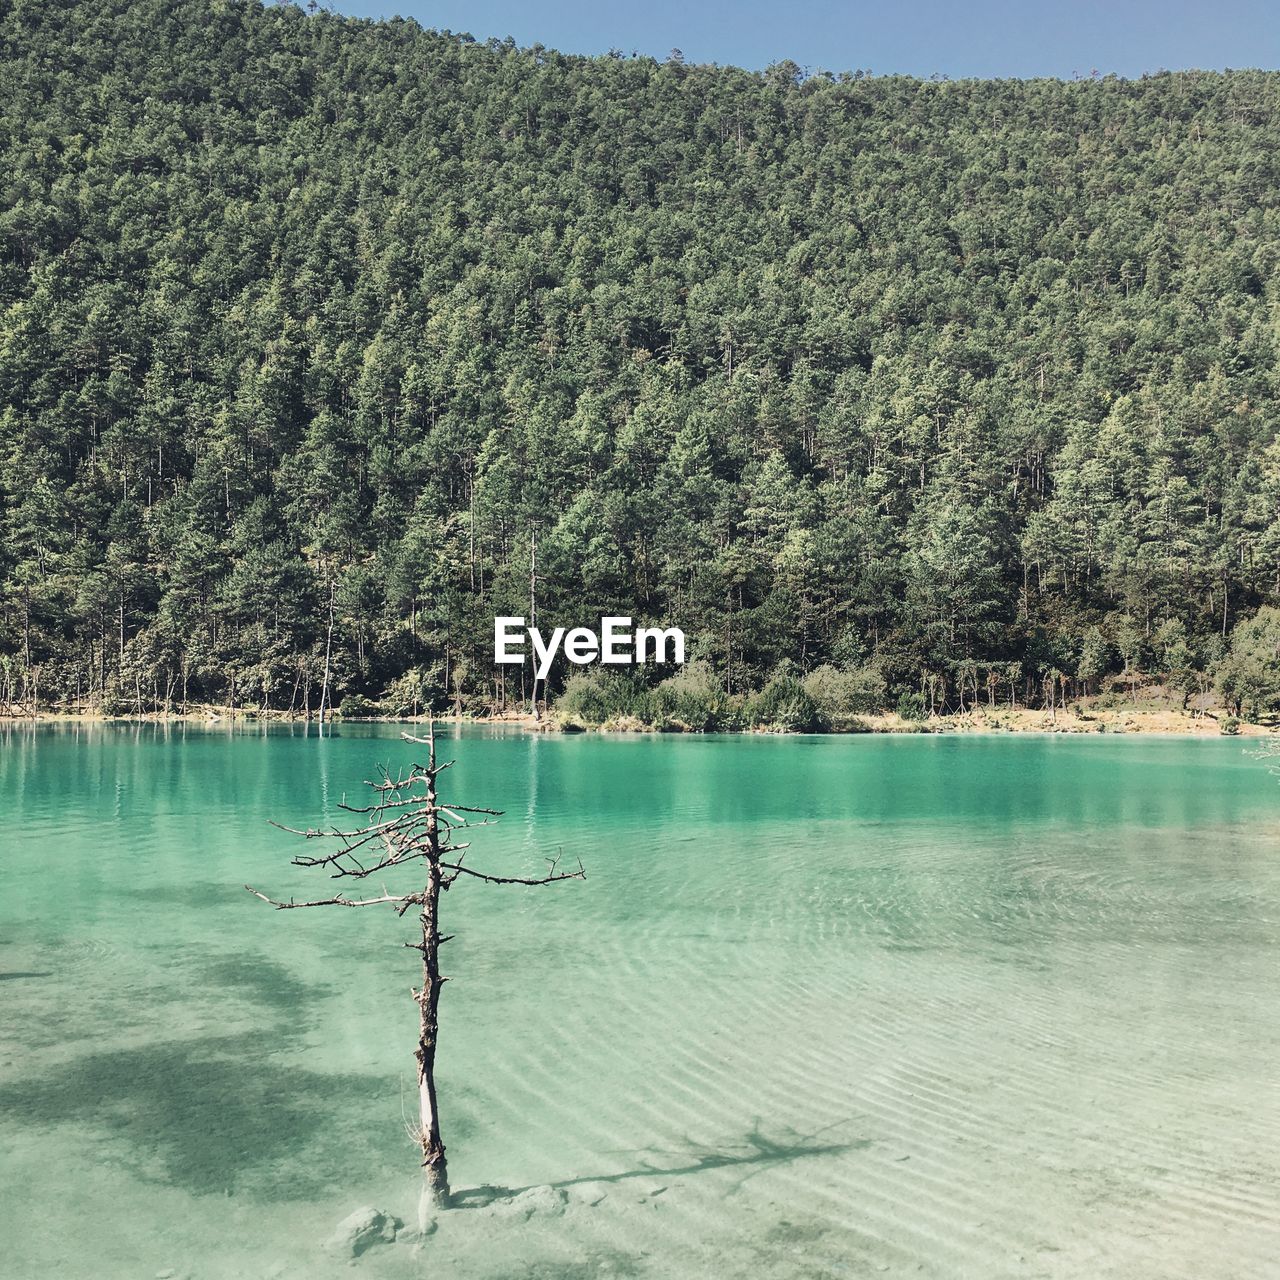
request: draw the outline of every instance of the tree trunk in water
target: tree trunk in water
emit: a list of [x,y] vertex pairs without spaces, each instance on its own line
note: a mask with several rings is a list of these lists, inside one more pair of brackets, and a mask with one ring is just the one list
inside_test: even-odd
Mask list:
[[420,1106],[419,1141],[421,1145],[425,1195],[438,1206],[446,1205],[450,1195],[444,1144],[441,1136],[434,1075],[438,1030],[438,1003],[440,990],[444,980],[439,973],[438,952],[440,943],[438,908],[441,879],[439,863],[439,832],[436,814],[435,753],[433,733],[430,748],[430,769],[427,794],[430,805],[427,836],[433,852],[428,860],[429,876],[420,918],[422,934],[423,988],[415,995],[420,1011],[419,1043],[416,1051]]
[[419,1042],[417,1049],[420,1120],[419,1131],[425,1187],[431,1199],[438,1205],[446,1204],[450,1194],[444,1145],[441,1135],[434,1077],[434,1070],[438,1031],[438,998],[443,979],[439,974],[438,957],[439,935],[436,917],[439,889],[439,874],[433,870],[427,890],[427,900],[422,912],[423,990],[416,996],[420,1012]]

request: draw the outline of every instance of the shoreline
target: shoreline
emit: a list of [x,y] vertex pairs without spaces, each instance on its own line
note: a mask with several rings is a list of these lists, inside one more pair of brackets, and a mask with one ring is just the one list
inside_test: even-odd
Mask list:
[[[861,715],[852,724],[805,736],[852,736],[868,734],[992,735],[1021,733],[1079,735],[1095,734],[1215,737],[1263,737],[1275,735],[1278,727],[1240,721],[1236,733],[1223,734],[1217,715],[1149,706],[1143,707],[1113,707],[1058,711],[980,708],[974,711],[912,722],[890,712]],[[319,724],[316,718],[211,707],[201,707],[182,712],[116,716],[90,711],[39,710],[34,714],[0,713],[0,727],[47,724],[110,724],[293,725]],[[545,733],[668,734],[701,733],[699,729],[659,728],[636,721],[621,721],[589,726],[562,722],[553,713],[541,720],[526,712],[488,717],[449,713],[431,717],[436,724],[517,729]],[[428,717],[371,716],[345,717],[336,714],[325,721],[328,725],[381,724],[427,725]],[[785,731],[761,729],[715,731],[728,734],[788,736]]]

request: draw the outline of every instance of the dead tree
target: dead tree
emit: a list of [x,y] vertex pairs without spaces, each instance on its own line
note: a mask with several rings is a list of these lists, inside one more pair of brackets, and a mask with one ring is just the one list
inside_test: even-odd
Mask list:
[[392,893],[383,884],[379,894],[356,897],[341,894],[311,901],[275,900],[246,884],[247,891],[280,910],[326,906],[357,907],[387,905],[400,917],[417,907],[420,937],[403,945],[421,953],[423,987],[410,989],[419,1009],[419,1032],[416,1053],[419,1094],[419,1124],[412,1134],[420,1147],[426,1190],[438,1205],[450,1198],[444,1145],[441,1135],[434,1071],[438,1037],[438,1003],[442,985],[447,979],[439,969],[439,948],[453,936],[441,934],[439,916],[440,895],[463,876],[493,884],[535,886],[586,877],[581,862],[572,871],[559,870],[559,859],[550,860],[547,874],[537,877],[503,876],[476,869],[465,862],[469,843],[455,840],[457,831],[491,823],[502,811],[439,801],[436,779],[453,761],[437,764],[433,725],[425,739],[402,733],[404,741],[428,746],[428,760],[392,777],[385,767],[379,780],[366,782],[373,794],[370,803],[361,807],[342,803],[339,807],[360,817],[353,830],[280,828],[309,839],[335,840],[339,847],[321,856],[297,856],[293,865],[327,870],[331,878],[365,880],[416,863],[425,871],[425,884],[404,893]]

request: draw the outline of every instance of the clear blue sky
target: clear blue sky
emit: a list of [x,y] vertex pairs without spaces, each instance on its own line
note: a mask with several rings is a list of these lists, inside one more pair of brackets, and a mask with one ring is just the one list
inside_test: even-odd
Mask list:
[[378,17],[411,15],[425,26],[470,33],[479,39],[512,35],[520,45],[539,43],[571,53],[602,53],[614,48],[663,58],[677,46],[689,61],[727,63],[756,69],[787,57],[810,70],[870,69],[878,74],[981,76],[1088,75],[1094,69],[1131,76],[1158,69],[1280,67],[1280,0],[1013,0],[903,0],[770,0],[638,0],[625,4],[596,0],[330,0],[338,12]]

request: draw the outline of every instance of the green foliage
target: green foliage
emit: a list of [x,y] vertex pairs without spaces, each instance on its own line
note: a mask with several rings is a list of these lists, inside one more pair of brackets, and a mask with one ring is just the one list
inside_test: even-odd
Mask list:
[[739,728],[742,723],[741,701],[729,698],[706,661],[693,661],[677,674],[662,681],[654,692],[653,703],[659,728],[698,732],[724,731]]
[[379,704],[359,694],[353,693],[347,693],[343,698],[338,709],[343,718],[358,718],[375,716],[381,714],[382,709]]
[[381,700],[382,709],[391,716],[416,716],[428,714],[443,707],[447,699],[446,693],[437,676],[421,667],[414,667],[392,681]]
[[508,707],[534,693],[528,675],[492,664],[492,617],[528,612],[533,546],[539,623],[572,627],[612,613],[683,627],[709,671],[698,686],[588,677],[564,690],[574,713],[704,729],[753,723],[842,723],[887,703],[952,712],[988,695],[1042,703],[1158,676],[1189,697],[1220,664],[1213,645],[1234,636],[1218,685],[1261,713],[1274,703],[1270,674],[1238,628],[1279,599],[1280,447],[1275,440],[1280,236],[1280,74],[1187,72],[1126,80],[928,83],[904,77],[806,76],[784,61],[761,73],[645,58],[581,58],[282,4],[32,0],[0,11],[0,660],[5,703],[71,699],[130,712],[209,699],[262,711],[316,709],[326,666],[335,705],[357,695],[407,714],[418,704]]
[[1097,683],[1109,668],[1111,648],[1101,630],[1095,626],[1089,628],[1083,638],[1080,658],[1077,667],[1077,678],[1087,691],[1092,692],[1096,689]]
[[761,692],[748,700],[745,710],[746,722],[754,727],[790,732],[819,732],[829,728],[830,723],[819,704],[800,681],[789,675],[779,675],[771,679]]
[[898,699],[896,709],[897,713],[902,719],[912,722],[919,722],[924,720],[926,715],[926,705],[923,695],[917,691],[907,690],[902,693]]
[[590,726],[632,720],[642,723],[652,723],[654,719],[653,695],[633,673],[611,671],[606,668],[595,668],[570,677],[557,704],[557,712],[561,719],[571,723]]
[[884,678],[874,668],[862,668],[852,671],[840,670],[830,665],[824,665],[807,674],[803,681],[803,688],[816,705],[824,722],[835,729],[844,730],[858,727],[858,715],[880,713],[887,706],[888,693]]
[[1218,668],[1217,683],[1222,697],[1238,714],[1251,721],[1280,710],[1280,609],[1269,605],[1262,607],[1254,617],[1236,628],[1227,654]]
[[1186,626],[1180,619],[1169,619],[1157,630],[1155,638],[1166,685],[1182,695],[1184,706],[1199,689],[1201,682],[1201,674],[1196,654],[1190,644]]

